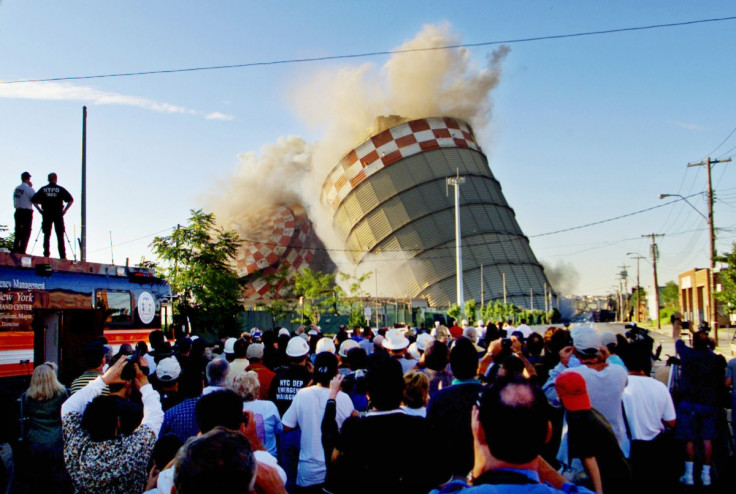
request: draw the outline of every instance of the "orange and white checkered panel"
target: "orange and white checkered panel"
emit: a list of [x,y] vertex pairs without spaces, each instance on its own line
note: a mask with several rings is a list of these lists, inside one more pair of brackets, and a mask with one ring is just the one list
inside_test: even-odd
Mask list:
[[447,117],[433,117],[404,123],[375,135],[345,155],[336,167],[332,169],[322,187],[321,199],[332,206],[334,211],[351,191],[366,179],[383,168],[405,158],[421,152],[434,149],[459,147],[471,149],[482,152],[469,125],[463,121]]

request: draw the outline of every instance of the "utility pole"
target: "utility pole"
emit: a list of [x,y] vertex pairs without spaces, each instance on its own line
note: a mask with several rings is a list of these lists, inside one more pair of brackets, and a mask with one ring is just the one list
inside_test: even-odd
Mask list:
[[503,293],[503,297],[504,305],[508,304],[507,303],[506,281],[506,277],[505,273],[502,273]]
[[484,303],[484,286],[483,271],[483,267],[484,267],[481,263],[480,272],[480,288],[481,308],[481,314],[483,313]]
[[460,203],[460,195],[459,191],[460,185],[465,184],[465,178],[459,176],[459,169],[456,177],[448,177],[445,184],[454,186],[455,220],[456,254],[456,279],[457,301],[458,306],[463,310],[464,304],[463,279],[461,236]]
[[548,305],[547,289],[547,285],[548,284],[544,283],[544,291],[545,309],[545,313],[547,313],[549,304]]
[[652,260],[653,272],[656,316],[657,324],[657,328],[661,330],[661,324],[659,312],[660,310],[660,302],[658,286],[657,269],[658,250],[656,242],[656,237],[663,237],[664,234],[653,234],[646,234],[641,237],[650,237],[651,239],[650,253]]
[[715,231],[713,213],[713,204],[714,200],[712,186],[711,165],[724,162],[732,162],[731,158],[720,160],[712,160],[709,156],[706,160],[696,163],[689,163],[687,167],[701,166],[705,166],[706,170],[708,190],[708,222],[710,238],[710,257],[709,296],[708,298],[710,318],[710,324],[714,332],[716,344],[718,344],[718,327],[717,314],[714,295],[715,291],[715,259],[716,255],[715,242]]
[[81,166],[82,170],[81,197],[81,229],[80,252],[80,260],[85,263],[86,259],[86,242],[87,238],[86,209],[86,134],[87,112],[87,107],[83,106],[82,139],[82,149]]
[[[623,264],[619,267],[621,268],[620,275],[623,287],[621,292],[622,322],[625,322],[625,314],[628,314],[628,286],[627,282],[628,276],[627,268],[631,266]],[[626,297],[625,303],[624,301],[624,297]]]
[[[640,306],[640,260],[645,259],[644,257],[638,254],[634,254],[636,256],[631,258],[636,259],[637,263],[637,272],[636,303],[636,312],[637,318],[636,322],[640,322],[640,316],[639,312]],[[635,253],[627,253],[627,255],[631,255]]]

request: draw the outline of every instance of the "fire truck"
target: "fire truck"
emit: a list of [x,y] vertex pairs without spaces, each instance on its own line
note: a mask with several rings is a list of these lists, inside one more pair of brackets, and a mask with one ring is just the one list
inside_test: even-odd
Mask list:
[[51,360],[59,365],[59,378],[66,386],[83,371],[81,352],[87,342],[103,335],[116,350],[121,344],[147,341],[148,333],[154,329],[169,329],[172,312],[172,300],[170,286],[164,279],[157,277],[153,269],[53,259],[44,257],[0,252],[0,386],[2,392],[9,393],[9,387],[25,387],[35,365]]

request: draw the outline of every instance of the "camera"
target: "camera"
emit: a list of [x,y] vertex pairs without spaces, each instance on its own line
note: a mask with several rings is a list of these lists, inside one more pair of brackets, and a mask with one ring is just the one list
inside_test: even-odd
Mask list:
[[128,381],[135,379],[136,375],[135,365],[139,360],[140,354],[137,350],[131,355],[126,358],[126,363],[122,370],[120,375],[121,379]]
[[511,338],[502,338],[502,349],[511,349],[512,345],[512,341]]

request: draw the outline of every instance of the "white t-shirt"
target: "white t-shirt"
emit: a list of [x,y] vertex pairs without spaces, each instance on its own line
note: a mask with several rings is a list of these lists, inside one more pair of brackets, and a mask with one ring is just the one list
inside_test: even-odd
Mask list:
[[632,439],[649,441],[655,438],[664,428],[662,421],[668,421],[675,420],[676,414],[672,399],[665,385],[655,379],[649,377],[630,375],[622,397]]
[[266,400],[255,400],[244,402],[243,411],[253,411],[256,424],[256,431],[259,438],[268,452],[275,457],[277,456],[276,434],[282,433],[283,429],[278,409],[273,402]]
[[517,328],[513,329],[509,332],[508,336],[511,336],[511,332],[515,331],[514,330],[522,332],[525,339],[527,339],[533,331],[529,325],[525,324],[520,324]]
[[576,372],[582,375],[586,383],[588,393],[592,407],[597,409],[609,422],[623,452],[625,456],[629,456],[630,445],[626,432],[621,405],[621,397],[627,383],[628,373],[622,366],[608,364],[603,370],[597,371],[584,365],[570,368],[564,372]]
[[14,207],[17,209],[25,209],[32,210],[33,208],[31,200],[35,194],[35,190],[25,182],[23,182],[14,190]]
[[[281,420],[284,426],[292,428],[300,427],[302,432],[297,477],[297,486],[304,487],[324,483],[326,472],[324,453],[321,440],[322,436],[321,427],[327,400],[329,399],[329,389],[321,386],[309,386],[298,391],[288,409]],[[339,429],[343,423],[352,413],[354,409],[351,399],[341,391],[336,398],[336,419]]]

